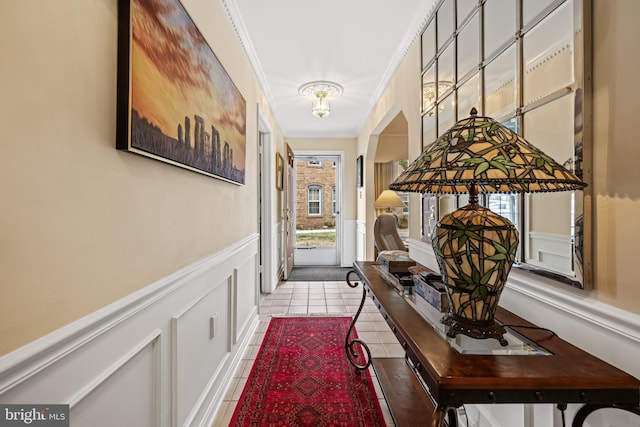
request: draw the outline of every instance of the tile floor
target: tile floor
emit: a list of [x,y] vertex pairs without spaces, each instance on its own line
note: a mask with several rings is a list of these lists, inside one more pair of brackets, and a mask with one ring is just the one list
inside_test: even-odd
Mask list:
[[[263,296],[260,305],[260,323],[247,349],[231,383],[212,427],[227,427],[229,423],[247,379],[270,320],[271,316],[296,315],[355,315],[361,300],[362,292],[361,283],[357,288],[351,289],[345,281],[340,282],[281,282],[274,293]],[[356,325],[357,335],[368,344],[373,357],[404,357],[404,351],[371,300],[368,298]],[[393,426],[394,424],[372,368],[370,369],[387,426]]]

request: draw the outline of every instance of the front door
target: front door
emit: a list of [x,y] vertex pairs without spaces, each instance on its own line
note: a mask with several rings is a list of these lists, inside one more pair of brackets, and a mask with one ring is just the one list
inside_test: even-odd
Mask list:
[[295,155],[296,216],[295,221],[295,265],[318,265],[329,266],[340,265],[339,241],[340,217],[340,188],[339,181],[340,161],[341,157],[336,155],[309,154]]

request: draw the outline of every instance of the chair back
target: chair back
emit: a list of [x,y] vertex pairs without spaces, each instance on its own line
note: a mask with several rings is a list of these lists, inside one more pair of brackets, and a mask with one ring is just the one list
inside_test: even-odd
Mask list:
[[374,241],[377,252],[388,250],[400,250],[407,251],[407,249],[399,235],[397,229],[397,219],[394,215],[382,214],[376,220],[374,224]]

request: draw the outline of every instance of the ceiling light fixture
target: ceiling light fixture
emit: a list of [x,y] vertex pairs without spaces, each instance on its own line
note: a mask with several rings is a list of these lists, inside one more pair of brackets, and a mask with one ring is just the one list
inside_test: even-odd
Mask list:
[[327,97],[336,97],[342,95],[343,91],[342,86],[336,83],[328,81],[313,81],[300,86],[298,92],[300,95],[308,97],[314,96],[315,98],[312,103],[312,114],[316,117],[322,118],[328,116],[330,113],[330,103]]

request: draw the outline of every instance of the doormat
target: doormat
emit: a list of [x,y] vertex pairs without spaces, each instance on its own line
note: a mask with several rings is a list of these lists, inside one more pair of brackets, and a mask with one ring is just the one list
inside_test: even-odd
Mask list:
[[286,281],[346,281],[346,275],[353,268],[349,267],[318,266],[317,266],[301,266],[293,268],[291,273]]
[[[332,317],[310,316],[296,317],[272,318],[253,367],[232,418],[230,425],[234,426],[362,426],[384,426],[385,424],[369,371],[357,371],[347,360],[343,342],[351,322],[351,317]],[[359,357],[364,356],[358,347]]]

